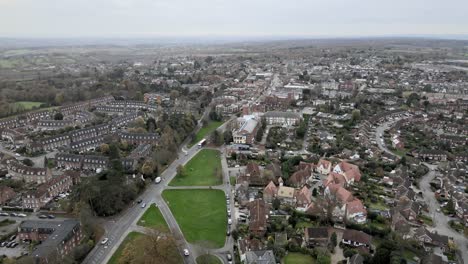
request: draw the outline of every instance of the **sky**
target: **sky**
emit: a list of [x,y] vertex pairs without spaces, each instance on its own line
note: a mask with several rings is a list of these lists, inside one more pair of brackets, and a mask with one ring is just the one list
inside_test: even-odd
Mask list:
[[0,37],[72,38],[77,37],[125,38],[158,37],[208,37],[217,36],[240,37],[273,37],[277,36],[288,37],[336,37],[381,36],[448,35],[468,35],[468,0],[297,0],[120,0],[0,0]]

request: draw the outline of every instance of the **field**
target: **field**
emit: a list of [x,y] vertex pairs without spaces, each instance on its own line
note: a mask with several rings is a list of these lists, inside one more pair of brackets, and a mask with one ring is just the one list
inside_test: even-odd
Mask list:
[[151,205],[140,219],[138,222],[138,225],[150,228],[156,229],[162,232],[170,232],[170,231],[165,220],[158,207],[155,206],[155,204],[151,204]]
[[198,257],[197,256],[196,262],[199,264],[222,264],[218,257],[211,255],[210,255],[206,254],[208,255],[202,255]]
[[223,191],[218,190],[200,189],[187,189],[185,190],[180,189],[176,190],[164,190],[163,197],[167,202],[187,241],[191,243],[199,243],[206,247],[215,248],[219,248],[224,245],[226,236],[225,235],[227,224],[225,195]]
[[185,166],[185,171],[182,175],[178,174],[169,184],[171,186],[211,186],[218,185],[222,184],[222,172],[220,158],[220,152],[216,150],[207,149],[203,149],[188,162]]
[[15,102],[13,105],[13,107],[16,111],[21,110],[30,110],[34,108],[39,108],[41,104],[44,104],[41,102],[37,102],[25,101],[21,101],[19,102]]
[[210,121],[207,125],[201,128],[195,136],[191,143],[190,142],[189,146],[192,146],[200,141],[206,136],[213,132],[216,129],[224,123],[220,121]]
[[122,242],[118,248],[112,256],[109,261],[108,264],[116,264],[120,261],[118,261],[124,250],[127,244],[130,243],[140,236],[144,235],[142,233],[134,232],[130,232],[127,236]]
[[298,253],[289,253],[288,255],[284,257],[283,262],[285,264],[310,264],[315,263],[314,259],[311,256]]

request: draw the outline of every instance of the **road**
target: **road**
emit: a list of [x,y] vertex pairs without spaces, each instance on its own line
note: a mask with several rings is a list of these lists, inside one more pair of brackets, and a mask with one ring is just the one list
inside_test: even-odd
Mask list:
[[[91,251],[83,262],[86,264],[96,264],[107,263],[120,244],[142,216],[146,209],[141,208],[139,204],[136,204],[129,208],[115,220],[108,221],[103,225],[106,231],[104,236],[109,238],[108,247],[98,245]],[[163,181],[159,184],[151,184],[140,197],[148,206],[153,203],[157,204],[176,240],[181,251],[185,248],[191,249],[190,245],[186,242],[179,227],[167,205],[162,198],[161,194],[171,180],[175,177],[176,173],[177,167],[184,164],[190,160],[199,150],[198,146],[194,146],[187,150],[187,155],[180,155],[180,158],[174,161],[161,175]],[[185,258],[185,263],[196,263],[193,255]]]
[[[232,238],[228,236],[224,248],[213,250],[208,250],[195,245],[189,244],[185,239],[182,232],[168,206],[162,197],[162,193],[164,189],[174,188],[168,186],[169,182],[177,175],[177,167],[186,163],[199,152],[199,147],[195,145],[188,149],[186,148],[187,142],[185,142],[179,153],[179,158],[176,160],[160,175],[163,179],[160,184],[153,184],[147,188],[144,192],[138,199],[142,199],[148,206],[153,203],[157,204],[175,239],[181,253],[185,248],[190,250],[190,256],[184,258],[184,262],[188,264],[195,264],[196,257],[207,252],[217,256],[227,263],[224,256],[228,252],[232,252],[233,244]],[[104,222],[105,236],[109,239],[107,247],[99,244],[91,251],[83,262],[85,264],[96,264],[107,263],[129,232],[133,231],[137,227],[137,223],[145,211],[138,203],[129,208],[115,219]],[[223,150],[222,158],[223,176],[224,180],[223,184],[214,188],[223,190],[227,194],[231,194],[231,187],[229,184],[229,176],[227,172],[227,165]],[[230,195],[231,212],[234,211],[232,195]],[[184,187],[189,190],[192,187]],[[196,187],[200,189],[205,187]]]
[[0,143],[0,152],[5,153],[3,154],[9,155],[16,158],[18,160],[30,159],[34,163],[34,167],[38,167],[43,168],[44,166],[44,159],[45,157],[50,158],[54,158],[56,153],[56,151],[47,153],[48,154],[44,154],[37,156],[33,157],[17,156],[16,155],[17,153],[4,148]]
[[468,239],[464,237],[464,235],[457,232],[450,227],[448,223],[451,219],[451,218],[442,213],[437,211],[440,207],[439,202],[436,200],[434,192],[431,190],[430,183],[436,176],[435,167],[436,169],[438,165],[424,164],[431,169],[420,181],[420,186],[425,202],[428,206],[430,216],[432,217],[434,226],[427,229],[432,231],[436,231],[440,234],[445,235],[452,238],[457,245],[460,250],[461,256],[464,259],[459,263],[468,263]]
[[393,156],[397,156],[387,148],[385,144],[382,140],[384,139],[384,131],[390,128],[391,126],[394,122],[387,122],[382,124],[376,128],[375,139],[378,146],[381,150]]

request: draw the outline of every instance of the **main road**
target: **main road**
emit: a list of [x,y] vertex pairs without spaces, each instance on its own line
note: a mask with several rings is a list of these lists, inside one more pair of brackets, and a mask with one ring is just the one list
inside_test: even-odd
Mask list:
[[[187,148],[187,140],[178,152],[178,158],[167,167],[161,175],[162,181],[160,184],[151,184],[139,198],[143,200],[148,206],[154,203],[158,206],[171,231],[177,243],[180,252],[182,253],[183,249],[188,249],[191,254],[187,257],[184,257],[184,262],[188,264],[196,264],[195,258],[207,250],[187,242],[168,206],[162,197],[162,193],[165,188],[169,189],[168,184],[177,175],[177,167],[186,163],[197,154],[200,149],[197,145]],[[97,244],[82,263],[86,264],[96,264],[107,263],[128,234],[137,228],[137,223],[147,209],[140,208],[140,204],[134,204],[123,213],[113,219],[105,221],[104,226],[105,232],[104,237],[108,238],[107,245]],[[221,151],[222,155],[223,181],[222,185],[213,188],[224,190],[225,194],[229,194],[231,202],[231,212],[234,212],[234,206],[229,183],[229,176],[227,172],[227,165],[223,151]],[[224,247],[219,249],[209,250],[209,253],[216,255],[225,262],[225,254],[231,252],[233,247],[233,241],[231,237],[227,237]],[[203,186],[196,188],[204,188]]]
[[[109,220],[104,223],[105,235],[109,240],[106,246],[98,244],[95,247],[87,256],[83,263],[88,264],[96,264],[107,263],[124,239],[136,224],[146,210],[146,208],[141,208],[140,204],[135,204],[130,207],[122,214],[115,219]],[[170,166],[160,175],[163,180],[160,184],[151,184],[139,198],[143,200],[148,206],[153,203],[156,203],[164,217],[172,233],[176,239],[179,248],[181,252],[185,247],[191,251],[191,247],[185,240],[183,235],[167,205],[163,200],[161,196],[162,192],[167,186],[170,181],[176,176],[177,167],[184,164],[190,160],[199,150],[198,146],[196,145],[191,148],[186,150],[186,154],[179,150],[179,158],[170,164]],[[185,263],[196,263],[193,255],[184,258]]]

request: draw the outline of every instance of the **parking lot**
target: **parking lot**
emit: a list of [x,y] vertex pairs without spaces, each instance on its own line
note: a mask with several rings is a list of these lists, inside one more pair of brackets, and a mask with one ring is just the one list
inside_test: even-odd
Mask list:
[[12,248],[4,247],[6,246],[0,247],[0,255],[5,255],[12,258],[21,256],[21,255],[26,253],[29,252],[29,246],[30,245],[21,243],[20,243],[17,238],[16,240],[13,240],[19,244],[16,247]]

